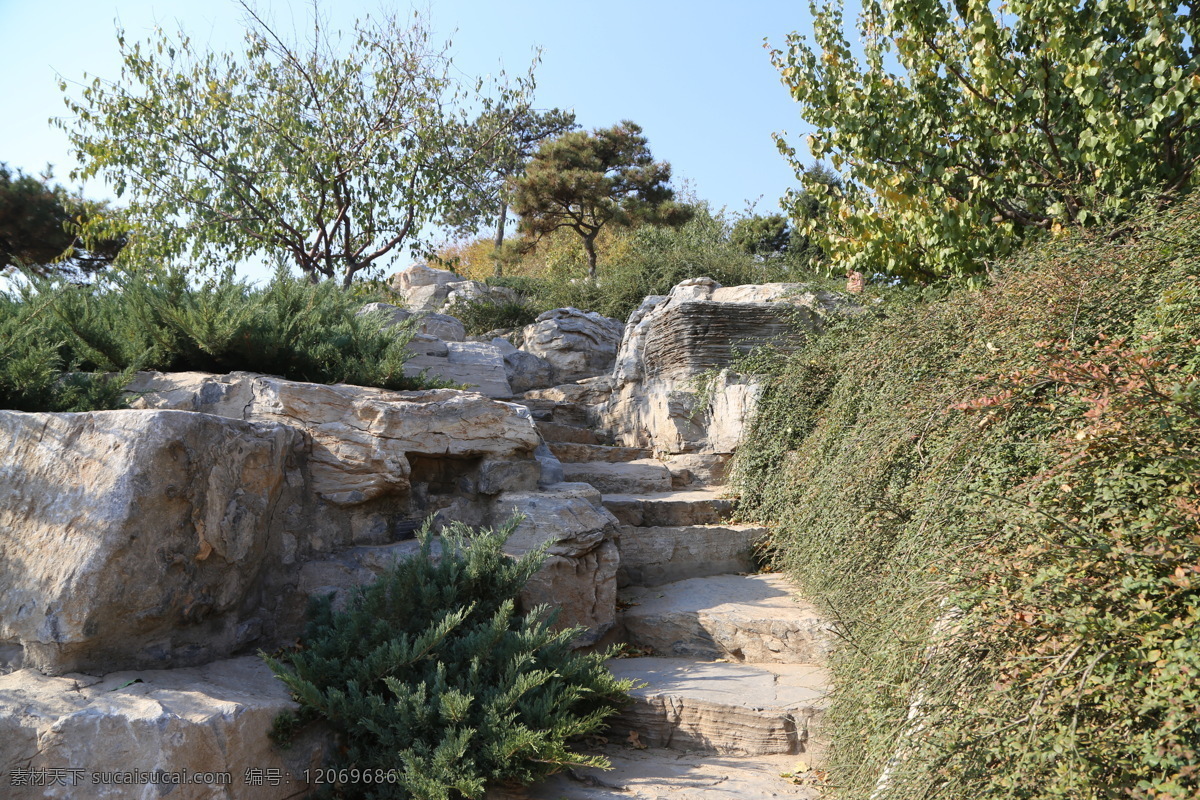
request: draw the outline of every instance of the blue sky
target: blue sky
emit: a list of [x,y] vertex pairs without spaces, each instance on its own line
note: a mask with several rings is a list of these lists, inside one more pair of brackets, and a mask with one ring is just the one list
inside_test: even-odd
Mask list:
[[[769,214],[795,178],[771,139],[772,132],[785,131],[799,145],[807,130],[763,47],[764,38],[778,46],[789,31],[809,29],[808,4],[757,0],[743,2],[627,0],[569,5],[541,0],[437,0],[424,6],[436,33],[452,39],[451,53],[458,68],[470,75],[494,73],[501,65],[511,73],[524,73],[537,46],[544,52],[537,73],[539,106],[573,108],[581,124],[591,129],[629,118],[643,126],[655,158],[671,161],[677,181],[684,178],[699,197],[735,212],[759,198],[758,210]],[[0,73],[3,77],[3,120],[0,124],[0,160],[35,174],[52,162],[57,179],[65,184],[73,162],[64,133],[49,126],[47,118],[65,113],[56,76],[80,82],[85,73],[114,79],[119,73],[114,21],[119,20],[130,38],[145,39],[157,23],[170,31],[181,27],[198,43],[220,51],[240,47],[243,10],[232,0],[216,0],[208,6],[192,0],[0,0]],[[354,18],[386,11],[409,12],[410,4],[359,0],[325,1],[322,10],[336,27],[351,29]],[[311,5],[303,1],[261,0],[257,5],[281,27],[303,30]],[[108,187],[93,184],[82,188],[89,197],[109,197]]]

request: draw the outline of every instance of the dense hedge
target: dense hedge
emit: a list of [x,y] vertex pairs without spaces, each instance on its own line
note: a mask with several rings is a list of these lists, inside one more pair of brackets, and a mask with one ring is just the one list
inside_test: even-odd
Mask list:
[[266,287],[254,287],[229,275],[198,284],[182,271],[166,271],[83,284],[39,280],[0,296],[0,407],[31,411],[83,411],[121,406],[120,390],[133,370],[230,372],[244,370],[321,383],[348,383],[392,389],[422,388],[433,383],[403,376],[411,325],[382,330],[379,316],[355,316],[364,303],[376,297],[342,289],[331,282],[315,284],[280,273]]
[[744,516],[774,520],[771,557],[836,619],[845,640],[832,661],[838,690],[832,706],[831,782],[836,796],[880,800],[924,798],[1182,798],[1200,795],[1200,331],[1200,201],[1192,198],[1127,230],[1072,234],[1046,240],[1004,264],[984,291],[951,290],[938,299],[913,290],[877,290],[866,298],[873,313],[846,324],[776,365],[760,412],[737,466]]

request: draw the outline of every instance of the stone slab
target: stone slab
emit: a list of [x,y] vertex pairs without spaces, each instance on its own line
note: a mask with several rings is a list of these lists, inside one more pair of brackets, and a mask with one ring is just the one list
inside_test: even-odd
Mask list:
[[618,587],[636,586],[653,587],[693,578],[729,573],[753,572],[756,568],[755,548],[768,534],[767,528],[748,525],[699,525],[693,526],[650,527],[621,526],[618,530],[618,546],[621,556],[621,564],[618,576]]
[[671,473],[662,463],[652,459],[642,459],[634,461],[616,463],[600,462],[563,462],[565,480],[589,483],[602,492],[650,493],[670,490],[671,486]]
[[[331,745],[319,734],[307,734],[285,751],[274,746],[267,735],[277,715],[297,708],[288,691],[261,659],[251,656],[211,663],[202,667],[167,670],[124,671],[99,677],[77,674],[49,678],[29,668],[0,677],[0,795],[10,799],[61,798],[65,800],[155,800],[163,796],[181,800],[236,800],[243,798],[282,800],[305,794],[304,771],[320,768]],[[149,775],[162,772],[198,780],[201,773],[215,773],[217,782],[150,782]],[[276,785],[247,782],[248,770],[277,771],[282,780]],[[37,785],[13,785],[21,774]],[[52,783],[40,779],[41,774],[59,777]]]
[[494,789],[487,794],[487,800],[661,800],[666,797],[687,800],[768,800],[772,798],[789,798],[793,800],[819,800],[818,789],[797,784],[790,776],[811,770],[811,759],[806,755],[721,756],[660,749],[641,749],[615,743],[589,752],[604,756],[612,762],[613,770],[585,769],[568,770],[534,786],[521,789]]
[[603,503],[622,525],[643,526],[674,526],[716,524],[727,518],[732,509],[734,501],[726,496],[718,489],[687,489],[644,494],[605,493]]
[[822,663],[832,648],[831,626],[812,605],[798,598],[792,585],[784,576],[771,574],[750,576],[720,575],[690,579],[656,587],[632,587],[621,593],[621,600],[629,605],[622,614],[629,643],[651,649],[656,655],[693,657],[705,659],[724,658],[747,662]]
[[563,462],[585,463],[590,462],[619,463],[651,458],[652,452],[643,448],[620,447],[601,445],[592,445],[564,442],[550,443],[550,449]]
[[554,422],[537,421],[536,426],[538,431],[547,442],[565,442],[587,444],[599,444],[600,442],[594,430],[590,428],[581,427],[573,425],[566,425]]
[[608,664],[617,678],[636,680],[646,685],[631,692],[634,703],[614,718],[609,737],[623,741],[633,731],[645,746],[730,754],[795,754],[818,750],[819,724],[824,711],[829,684],[827,671],[814,665],[762,665],[696,661],[690,659],[647,657],[611,660]]

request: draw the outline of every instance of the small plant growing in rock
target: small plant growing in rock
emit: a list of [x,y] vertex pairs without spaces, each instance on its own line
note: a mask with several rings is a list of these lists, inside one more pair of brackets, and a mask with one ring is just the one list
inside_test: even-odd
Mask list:
[[542,606],[520,615],[515,598],[545,559],[544,549],[511,559],[501,549],[520,521],[516,516],[498,529],[476,531],[454,522],[435,538],[427,524],[419,533],[420,555],[397,563],[372,584],[357,590],[343,611],[335,611],[331,596],[314,601],[301,648],[279,659],[263,656],[303,706],[298,718],[280,718],[275,729],[285,737],[304,721],[321,719],[340,737],[347,772],[386,776],[383,781],[348,783],[335,788],[338,797],[445,799],[482,797],[487,782],[527,784],[568,767],[609,766],[605,760],[569,750],[570,740],[596,732],[627,697],[631,682],[616,680],[602,663],[611,653],[574,653],[570,645],[578,629],[552,630],[553,615]]

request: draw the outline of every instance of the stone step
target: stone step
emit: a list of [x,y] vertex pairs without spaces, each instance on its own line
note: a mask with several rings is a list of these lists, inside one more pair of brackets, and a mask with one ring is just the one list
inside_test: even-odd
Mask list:
[[591,428],[560,424],[555,422],[535,421],[538,431],[546,442],[563,442],[596,445],[601,443],[595,431]]
[[831,627],[814,606],[797,598],[792,584],[780,574],[749,575],[719,575],[685,580],[656,587],[632,587],[620,592],[620,601],[625,607],[621,615],[627,642],[637,647],[649,649],[654,655],[706,659],[725,658],[756,663],[823,663],[832,647]]
[[671,488],[671,472],[660,462],[653,459],[642,459],[638,460],[618,463],[598,462],[567,462],[562,465],[566,482],[587,482],[602,492],[648,493],[666,491]]
[[572,769],[559,773],[536,785],[520,789],[492,788],[486,796],[487,800],[660,800],[671,796],[688,800],[766,800],[770,798],[789,798],[793,800],[819,800],[819,789],[812,785],[799,785],[796,780],[816,781],[809,755],[724,756],[656,748],[638,749],[628,744],[613,743],[587,753],[606,757],[612,764],[612,770]]
[[549,443],[550,450],[564,463],[604,462],[609,463],[616,463],[647,459],[652,456],[652,451],[642,448],[581,444],[562,442]]
[[693,578],[730,573],[755,572],[757,568],[755,554],[757,545],[764,540],[769,531],[764,527],[749,525],[693,525],[687,526],[648,527],[622,526],[619,530],[618,547],[621,557],[617,578],[619,587],[633,586],[652,587]]
[[609,740],[627,741],[631,732],[643,746],[743,755],[820,753],[819,728],[828,689],[828,676],[824,669],[815,665],[741,664],[673,658],[642,657],[613,659],[607,663],[617,678],[636,680],[646,685],[631,692],[634,703],[612,719]]
[[690,489],[643,494],[623,494],[611,493],[603,495],[602,502],[622,525],[651,527],[666,526],[703,525],[720,523],[730,515],[734,500],[723,496],[721,489]]

